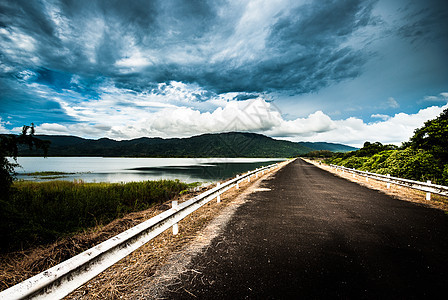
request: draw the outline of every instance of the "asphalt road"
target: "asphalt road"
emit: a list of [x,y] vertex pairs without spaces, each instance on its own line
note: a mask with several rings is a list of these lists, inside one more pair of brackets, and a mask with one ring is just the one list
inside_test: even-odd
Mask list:
[[200,255],[194,258],[189,272],[182,274],[180,283],[164,296],[171,299],[199,298],[204,299],[290,299],[329,298],[360,299],[397,298],[402,299],[447,298],[448,278],[448,216],[443,212],[408,202],[396,200],[384,194],[340,178],[298,159],[277,172],[274,178],[265,181],[261,186],[268,190],[252,193],[249,201],[240,207],[221,235],[213,240],[211,246]]

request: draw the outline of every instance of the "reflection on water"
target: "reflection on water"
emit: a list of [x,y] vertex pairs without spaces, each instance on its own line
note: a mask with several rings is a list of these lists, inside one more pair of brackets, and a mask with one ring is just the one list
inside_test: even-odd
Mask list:
[[237,174],[246,172],[267,165],[274,162],[230,162],[228,163],[200,164],[191,166],[177,166],[155,167],[140,167],[132,169],[143,173],[152,174],[158,176],[169,175],[178,178],[189,177],[200,178],[206,181],[216,181],[233,177]]
[[[242,173],[283,160],[283,159],[221,158],[198,159],[196,158],[109,158],[87,157],[53,157],[47,158],[33,157],[20,157],[18,161],[22,168],[16,169],[18,180],[33,180],[37,181],[50,180],[82,180],[86,182],[123,182],[166,179],[178,179],[185,182],[214,182],[233,177],[237,174]],[[26,174],[45,171],[55,171],[75,174],[65,174],[58,176],[31,176]]]

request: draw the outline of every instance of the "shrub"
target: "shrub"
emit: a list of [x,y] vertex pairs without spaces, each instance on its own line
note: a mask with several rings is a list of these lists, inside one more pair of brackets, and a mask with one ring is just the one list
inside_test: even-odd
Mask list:
[[362,167],[364,163],[368,160],[368,157],[358,157],[354,156],[346,159],[341,162],[343,166],[344,166],[348,168],[353,168],[358,169]]
[[378,172],[378,169],[380,169],[380,165],[390,157],[394,152],[399,151],[397,150],[388,150],[375,154],[369,158],[368,159],[363,165],[360,169],[365,171],[374,172]]
[[446,164],[443,169],[442,176],[442,178],[440,184],[445,185],[447,185],[448,187],[448,164]]
[[406,178],[421,181],[431,180],[432,182],[436,182],[440,181],[442,170],[439,168],[436,160],[431,153],[423,150],[416,150],[409,147],[405,149],[393,152],[386,160],[378,165],[378,171],[385,172],[397,177]]

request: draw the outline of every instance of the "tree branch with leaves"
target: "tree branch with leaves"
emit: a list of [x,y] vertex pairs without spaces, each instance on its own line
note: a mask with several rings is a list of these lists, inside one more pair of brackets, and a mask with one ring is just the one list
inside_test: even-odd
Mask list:
[[50,143],[49,141],[44,141],[34,137],[35,131],[34,125],[32,122],[31,126],[23,126],[21,135],[0,135],[0,198],[7,198],[12,183],[16,174],[14,169],[20,165],[17,162],[17,158],[19,150],[19,145],[23,145],[27,146],[31,149],[35,148],[43,150],[43,155],[46,156]]

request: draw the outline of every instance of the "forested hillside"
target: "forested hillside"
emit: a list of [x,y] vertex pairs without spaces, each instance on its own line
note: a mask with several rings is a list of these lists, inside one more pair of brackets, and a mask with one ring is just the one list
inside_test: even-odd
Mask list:
[[[51,142],[48,152],[48,156],[93,156],[116,157],[272,157],[294,157],[308,152],[314,150],[300,144],[288,141],[276,140],[260,134],[250,133],[230,132],[232,133],[210,134],[205,134],[188,138],[172,138],[168,139],[156,138],[141,138],[130,140],[117,141],[105,138],[93,140],[70,136],[54,136],[36,135],[36,137],[42,140],[47,140]],[[24,146],[19,149],[19,155],[24,156],[41,155],[41,153]]]

